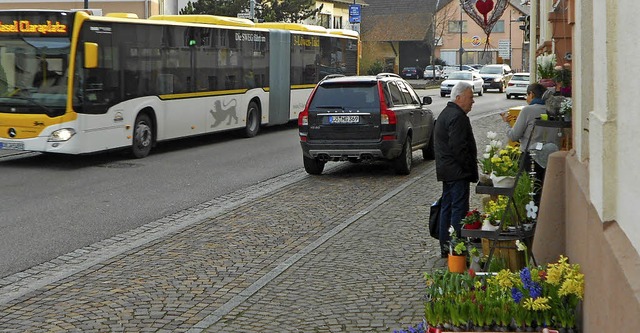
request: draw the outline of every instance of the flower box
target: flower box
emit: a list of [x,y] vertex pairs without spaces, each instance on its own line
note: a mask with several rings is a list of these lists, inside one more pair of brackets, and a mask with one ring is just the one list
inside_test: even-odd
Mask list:
[[426,283],[425,318],[429,333],[443,333],[451,331],[478,331],[475,327],[486,328],[485,332],[502,331],[522,331],[547,332],[549,327],[564,327],[569,332],[579,332],[576,328],[578,306],[584,295],[584,276],[580,271],[580,265],[568,263],[568,258],[561,256],[557,263],[533,267],[528,266],[517,272],[502,270],[494,274],[477,274],[471,271],[461,274],[440,270],[425,274]]

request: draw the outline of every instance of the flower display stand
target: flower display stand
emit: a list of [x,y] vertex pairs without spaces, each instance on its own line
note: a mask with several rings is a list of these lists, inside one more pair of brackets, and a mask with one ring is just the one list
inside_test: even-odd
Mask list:
[[[501,225],[497,229],[492,231],[484,230],[475,230],[461,229],[461,237],[481,238],[483,246],[483,254],[489,257],[483,268],[486,272],[489,267],[488,264],[495,255],[505,259],[508,268],[513,271],[516,271],[524,266],[525,259],[523,253],[519,254],[515,246],[515,241],[519,240],[525,243],[528,249],[530,249],[535,231],[535,228],[525,230],[520,222],[522,219],[519,215],[513,199],[515,184],[511,187],[505,187],[485,186],[478,184],[476,187],[476,193],[481,194],[486,194],[493,196],[503,195],[509,198],[505,214],[511,214],[512,220],[517,221],[512,230],[506,230],[507,228]],[[515,183],[517,183],[519,176],[525,170],[522,162],[519,174],[516,176]],[[529,257],[535,262],[532,252],[529,250]]]

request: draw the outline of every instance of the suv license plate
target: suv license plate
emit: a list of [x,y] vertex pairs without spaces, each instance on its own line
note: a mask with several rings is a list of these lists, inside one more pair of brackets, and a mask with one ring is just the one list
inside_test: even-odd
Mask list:
[[1,142],[0,140],[0,149],[11,150],[24,150],[24,143],[22,142]]
[[330,116],[329,119],[329,123],[332,124],[350,124],[359,123],[361,117],[357,116]]

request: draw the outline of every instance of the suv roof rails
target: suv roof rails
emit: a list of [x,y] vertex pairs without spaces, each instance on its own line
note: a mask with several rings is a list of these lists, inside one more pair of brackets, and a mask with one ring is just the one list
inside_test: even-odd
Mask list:
[[324,78],[323,77],[321,81],[327,80],[328,79],[341,77],[345,77],[345,75],[341,74],[330,74],[326,75]]
[[376,75],[376,78],[389,77],[401,78],[401,76],[397,74],[393,73],[380,73]]

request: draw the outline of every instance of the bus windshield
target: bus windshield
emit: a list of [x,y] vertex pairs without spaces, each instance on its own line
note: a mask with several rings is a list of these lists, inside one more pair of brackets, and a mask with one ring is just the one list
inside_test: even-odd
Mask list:
[[49,37],[11,37],[0,39],[0,112],[27,113],[44,113],[54,115],[64,111],[67,93],[67,75],[68,59],[70,48],[70,42],[69,38]]

